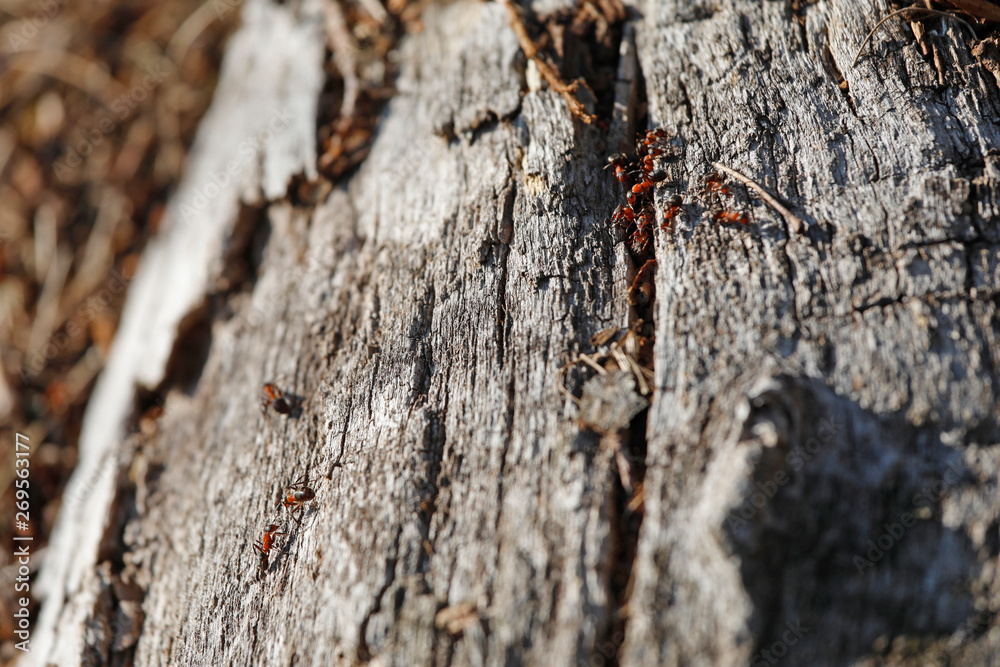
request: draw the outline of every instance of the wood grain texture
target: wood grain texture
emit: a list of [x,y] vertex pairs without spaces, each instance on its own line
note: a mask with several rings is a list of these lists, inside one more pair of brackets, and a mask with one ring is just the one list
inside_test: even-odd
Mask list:
[[[605,178],[579,157],[574,128],[557,98],[546,92],[521,97],[517,46],[497,6],[466,2],[427,16],[428,31],[406,48],[400,87],[362,172],[312,214],[275,204],[266,213],[270,233],[257,282],[233,320],[215,325],[213,347],[194,402],[169,403],[160,444],[164,464],[140,535],[152,545],[173,542],[177,550],[148,547],[161,575],[150,580],[146,629],[138,647],[137,662],[275,663],[348,664],[376,656],[401,664],[427,663],[450,643],[435,625],[435,613],[445,606],[474,602],[476,621],[451,648],[456,663],[501,662],[505,655],[582,657],[604,624],[608,464],[596,455],[596,437],[578,433],[554,381],[566,356],[598,329],[624,320],[624,306],[616,306],[612,252],[603,232]],[[249,544],[273,514],[280,487],[307,470],[318,498],[264,582],[258,583]],[[260,416],[254,396],[266,378],[305,397],[302,417]],[[231,334],[256,311],[267,318],[239,339]],[[487,71],[470,87],[460,75],[475,64]],[[184,492],[197,477],[198,496]]]
[[[947,655],[952,664],[977,665],[998,649],[993,613],[1000,608],[998,469],[1000,230],[997,223],[998,81],[972,57],[957,26],[930,34],[926,58],[901,24],[887,23],[853,70],[847,65],[885,7],[864,1],[824,0],[793,11],[786,2],[648,2],[631,20],[651,121],[673,131],[682,150],[656,200],[680,190],[689,193],[674,230],[657,232],[655,389],[646,425],[645,512],[624,616],[616,608],[613,572],[622,567],[615,456],[596,434],[580,429],[577,407],[559,392],[560,369],[602,329],[627,324],[627,260],[604,223],[620,196],[604,164],[607,136],[572,121],[562,97],[535,83],[501,5],[467,1],[427,10],[424,31],[402,42],[400,77],[368,158],[358,172],[314,206],[283,190],[309,152],[293,137],[265,147],[260,163],[286,165],[217,222],[230,230],[212,252],[212,274],[172,331],[171,358],[144,388],[167,395],[157,432],[122,439],[101,496],[83,504],[103,543],[68,557],[89,583],[74,592],[51,587],[44,614],[59,620],[32,664],[180,664],[735,665],[779,656],[788,664],[923,664]],[[709,223],[707,198],[694,195],[713,161],[735,168],[781,198],[806,226],[796,235],[780,215],[732,184],[734,205],[753,212],[749,229]],[[299,527],[278,509],[285,486],[305,472],[316,494]],[[301,408],[288,417],[258,409],[258,391],[266,380],[297,396]],[[285,527],[262,578],[252,543],[273,519]],[[253,98],[226,71],[216,106],[241,109]],[[280,9],[304,32],[315,24],[309,6],[288,2]],[[131,406],[136,371],[107,400],[123,415]],[[199,160],[222,160],[239,142],[215,146],[207,130]],[[161,261],[193,261],[179,244]],[[247,12],[279,11],[261,0]]]

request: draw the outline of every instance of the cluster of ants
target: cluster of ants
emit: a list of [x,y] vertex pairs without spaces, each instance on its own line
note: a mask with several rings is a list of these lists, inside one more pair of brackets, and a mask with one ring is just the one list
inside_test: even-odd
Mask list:
[[[635,154],[618,153],[609,157],[606,169],[613,169],[613,173],[624,189],[625,201],[617,207],[608,220],[608,224],[625,232],[629,253],[637,268],[628,290],[628,301],[636,310],[637,321],[641,322],[639,331],[646,331],[651,317],[650,309],[654,299],[654,279],[657,263],[653,255],[651,242],[656,224],[654,194],[657,184],[667,181],[667,173],[662,163],[676,157],[668,132],[661,127],[637,135]],[[696,198],[709,212],[710,220],[718,224],[745,226],[749,224],[747,216],[742,213],[724,209],[723,204],[731,193],[720,172],[712,172],[703,178],[702,187]],[[684,199],[676,193],[667,198],[659,225],[661,230],[668,231],[682,210]]]
[[[661,128],[647,131],[644,138],[641,134],[636,142],[636,156],[632,157],[622,152],[609,157],[607,168],[613,168],[615,177],[623,186],[626,196],[626,203],[618,206],[609,219],[609,223],[626,231],[630,250],[635,257],[645,257],[655,220],[652,197],[655,186],[667,178],[666,170],[656,168],[656,160],[667,153],[667,132]],[[680,196],[674,195],[668,202],[669,207],[676,210],[670,216],[676,215],[681,203]],[[668,225],[666,217],[663,224]]]
[[[293,520],[301,527],[301,516],[305,509],[305,504],[315,498],[315,492],[308,485],[308,475],[304,474],[286,488],[286,494],[279,507],[288,511]],[[258,552],[259,560],[258,579],[266,575],[269,565],[270,551],[274,548],[277,536],[289,535],[285,532],[279,532],[280,524],[271,522],[267,527],[261,538],[253,543],[254,549]],[[294,399],[287,397],[274,383],[266,383],[262,389],[261,408],[265,412],[270,407],[280,414],[287,415],[292,411]]]
[[[667,154],[669,149],[669,137],[666,129],[658,128],[648,131],[637,138],[635,155],[620,153],[609,156],[606,168],[612,168],[616,178],[623,186],[627,202],[618,206],[608,220],[609,224],[627,232],[628,247],[634,259],[639,260],[646,259],[655,223],[653,196],[656,185],[667,179],[667,173],[657,162]],[[747,217],[742,213],[724,210],[721,205],[722,197],[731,194],[719,172],[713,172],[704,178],[704,187],[710,198],[710,218],[714,223],[748,225]],[[667,199],[660,226],[664,230],[668,230],[682,210],[683,198],[675,193]]]

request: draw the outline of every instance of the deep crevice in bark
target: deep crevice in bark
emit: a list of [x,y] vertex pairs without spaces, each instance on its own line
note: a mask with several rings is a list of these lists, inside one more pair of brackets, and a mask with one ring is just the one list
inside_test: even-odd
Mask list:
[[646,470],[647,439],[646,435],[648,408],[634,418],[628,430],[621,435],[623,453],[632,465],[630,469],[633,489],[626,489],[620,475],[613,475],[612,507],[614,511],[611,538],[612,548],[611,565],[609,573],[609,619],[610,623],[604,637],[596,643],[595,649],[607,660],[606,665],[617,667],[620,663],[620,651],[625,639],[628,619],[628,605],[633,583],[632,569],[634,565],[644,513],[641,503],[643,482]]
[[191,396],[195,395],[200,378],[212,345],[212,320],[209,305],[203,305],[185,317],[178,326],[178,334],[166,367],[165,378],[157,388],[157,392],[165,395],[170,388],[175,388]]
[[439,412],[424,410],[425,424],[423,438],[424,446],[423,450],[426,473],[419,481],[423,484],[417,490],[417,495],[421,499],[418,505],[419,532],[423,542],[420,548],[415,571],[419,575],[426,575],[430,557],[434,554],[433,543],[430,538],[430,531],[437,508],[437,502],[444,452],[444,448],[447,437],[444,419]]
[[[206,296],[201,305],[186,315],[178,325],[174,345],[167,364],[163,379],[155,390],[156,395],[165,396],[170,389],[179,389],[191,396],[195,395],[200,378],[212,346],[212,329],[214,320],[230,316],[228,301],[235,293],[252,291],[256,282],[271,229],[266,207],[241,204],[232,232],[225,246],[221,274],[218,279],[218,290]],[[238,330],[235,335],[244,335],[244,331]]]
[[[608,666],[617,667],[621,661],[621,652],[627,632],[628,607],[633,581],[633,570],[644,513],[642,498],[646,467],[648,406],[633,417],[627,429],[615,434],[605,435],[601,443],[610,443],[613,450],[610,463],[611,484],[610,511],[610,552],[607,572],[608,597],[607,622],[596,637],[592,651],[603,658]],[[651,196],[649,206],[652,211],[653,225],[647,244],[637,251],[630,242],[628,229],[619,243],[625,243],[627,267],[625,272],[626,284],[623,293],[628,301],[628,328],[640,336],[635,339],[645,341],[651,349],[654,329],[655,291],[643,292],[642,287],[653,285],[657,238],[655,217],[659,208]],[[645,81],[640,64],[636,61],[634,65],[634,79],[629,94],[624,127],[616,128],[629,155],[636,140],[632,133],[646,127],[649,122]],[[637,347],[635,352],[627,352],[640,366],[644,366]],[[622,181],[628,191],[630,181]],[[623,468],[619,456],[627,462]],[[624,146],[614,146],[613,153]],[[635,390],[641,395],[638,384]],[[643,271],[650,274],[643,278]]]

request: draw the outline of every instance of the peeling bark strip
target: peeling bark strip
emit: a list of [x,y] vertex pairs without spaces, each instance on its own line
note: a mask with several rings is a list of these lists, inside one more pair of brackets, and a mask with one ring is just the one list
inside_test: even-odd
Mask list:
[[[181,197],[190,196],[235,155],[251,125],[224,125],[274,99],[298,102],[294,123],[261,149],[249,180],[222,194],[200,228],[179,225],[143,260],[150,279],[136,279],[115,351],[88,414],[77,473],[44,570],[46,599],[28,664],[131,661],[137,664],[377,664],[738,665],[783,660],[787,664],[988,664],[997,651],[1000,439],[999,91],[988,49],[969,47],[961,28],[928,20],[927,53],[891,20],[853,69],[848,66],[865,37],[888,10],[872,1],[824,0],[792,9],[784,3],[649,1],[632,18],[651,127],[665,126],[683,147],[666,177],[681,190],[697,190],[713,163],[730,166],[781,200],[803,229],[731,181],[734,196],[753,221],[749,228],[712,224],[706,207],[690,205],[655,235],[655,381],[643,437],[610,445],[577,424],[582,412],[558,390],[565,362],[595,351],[591,336],[629,322],[628,258],[604,224],[618,199],[617,184],[603,166],[611,147],[596,127],[575,122],[562,95],[531,82],[507,12],[500,4],[463,1],[426,12],[424,31],[401,42],[400,78],[369,155],[356,174],[313,208],[284,197],[295,173],[311,176],[317,95],[322,51],[321,6],[253,0],[246,8],[245,40],[236,39]],[[264,578],[254,548],[292,482],[305,472],[315,493],[298,524],[284,520]],[[642,528],[622,523],[628,504],[618,454],[626,445],[643,451]],[[132,407],[153,389],[167,396],[157,431],[122,439]],[[259,387],[269,381],[301,400],[300,413],[260,412]],[[193,276],[157,319],[148,315],[179,287],[164,276]],[[615,145],[636,117],[616,104]],[[672,204],[657,190],[657,215]]]

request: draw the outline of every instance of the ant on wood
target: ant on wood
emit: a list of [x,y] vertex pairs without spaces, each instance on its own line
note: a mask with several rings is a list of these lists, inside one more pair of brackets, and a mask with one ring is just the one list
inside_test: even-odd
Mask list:
[[657,263],[655,259],[649,259],[643,265],[637,273],[629,289],[628,296],[629,304],[638,307],[643,307],[651,303],[654,297],[655,289],[654,279]]
[[739,212],[722,209],[722,198],[731,194],[729,188],[725,185],[723,176],[718,172],[713,172],[705,177],[705,188],[709,192],[710,200],[715,199],[715,204],[710,212],[710,219],[717,224],[749,225],[749,221],[746,215]]
[[280,414],[288,415],[292,409],[291,403],[284,393],[273,383],[268,382],[262,387],[261,402],[261,410],[266,413],[267,408],[273,406],[274,410]]
[[713,172],[704,178],[706,187],[711,193],[724,196],[729,194],[729,190],[724,184],[722,175],[717,172]]
[[678,195],[672,195],[667,201],[667,207],[663,214],[663,221],[661,224],[661,229],[668,230],[672,225],[675,218],[679,215],[682,210],[681,206],[683,202],[682,198]]
[[277,524],[270,524],[264,533],[262,539],[257,540],[253,543],[253,547],[259,552],[259,565],[258,578],[265,576],[268,566],[269,554],[274,544],[275,537],[279,535],[287,535],[287,533],[277,532],[279,527]]
[[305,473],[301,477],[288,487],[289,495],[281,502],[285,508],[290,510],[292,518],[301,526],[301,520],[294,514],[297,510],[301,515],[304,511],[305,503],[315,498],[315,493],[311,488],[307,486],[308,480]]
[[712,218],[715,223],[749,225],[749,222],[745,214],[731,211],[722,211],[717,209],[712,211]]

